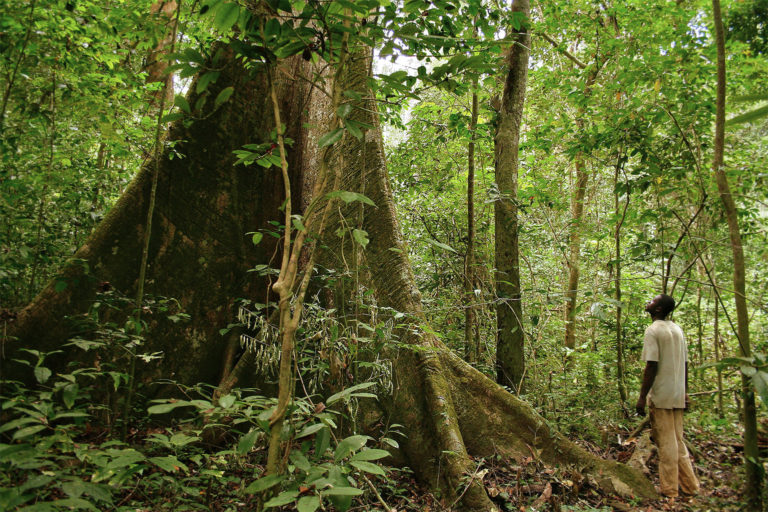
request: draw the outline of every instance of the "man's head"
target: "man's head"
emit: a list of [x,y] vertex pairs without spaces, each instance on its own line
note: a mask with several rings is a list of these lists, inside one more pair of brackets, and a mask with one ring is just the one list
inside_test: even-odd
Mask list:
[[663,294],[659,294],[646,304],[645,311],[649,313],[653,319],[665,319],[675,308],[676,304],[674,299],[670,296]]

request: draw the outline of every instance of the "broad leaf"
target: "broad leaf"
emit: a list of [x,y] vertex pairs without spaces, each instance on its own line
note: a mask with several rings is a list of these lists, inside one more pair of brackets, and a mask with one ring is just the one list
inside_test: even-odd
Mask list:
[[229,99],[232,95],[234,91],[234,87],[230,86],[222,90],[217,96],[214,103],[214,107],[218,107]]
[[374,474],[383,476],[386,474],[383,468],[377,465],[370,462],[362,461],[353,461],[349,462],[352,466],[362,471]]
[[250,494],[254,494],[259,493],[274,486],[278,484],[285,479],[285,475],[269,475],[255,481],[250,484],[245,488],[244,492]]
[[313,512],[319,508],[321,501],[320,496],[304,496],[298,500],[297,505],[297,512]]
[[256,439],[260,432],[259,430],[253,429],[241,438],[238,443],[237,450],[237,454],[242,455],[247,454],[253,447],[255,443]]
[[217,10],[214,23],[217,29],[222,32],[228,32],[237,21],[240,13],[240,8],[238,4],[233,2],[227,2],[222,4],[221,4]]
[[286,505],[295,501],[296,497],[299,495],[299,491],[284,491],[277,496],[269,500],[264,504],[264,508],[268,508]]
[[175,456],[167,456],[163,457],[153,457],[148,460],[162,469],[168,472],[176,472],[182,469],[186,472],[188,472],[188,467],[177,459]]
[[378,460],[390,456],[390,453],[388,451],[380,449],[365,449],[355,454],[350,460],[353,461],[367,461]]
[[359,449],[365,445],[369,438],[368,436],[360,435],[353,435],[342,440],[337,447],[334,454],[335,461],[339,461],[351,453]]
[[321,148],[331,145],[340,140],[343,134],[343,129],[338,128],[324,135],[320,138],[317,145]]

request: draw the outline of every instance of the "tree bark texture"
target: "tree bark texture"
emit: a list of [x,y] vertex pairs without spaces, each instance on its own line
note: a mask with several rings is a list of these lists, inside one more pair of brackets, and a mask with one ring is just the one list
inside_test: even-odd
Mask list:
[[[724,168],[726,73],[725,36],[719,0],[713,0],[713,17],[716,35],[717,57],[717,86],[713,170],[728,224],[734,266],[733,279],[734,297],[737,314],[737,326],[740,356],[745,357],[751,356],[749,321],[746,298],[746,272],[742,241],[737,210]],[[763,510],[763,473],[757,440],[756,408],[754,390],[751,378],[742,372],[742,381],[745,467],[746,473],[745,496],[752,510]]]
[[495,154],[496,180],[499,196],[495,202],[495,252],[497,307],[497,348],[496,361],[497,381],[520,393],[525,370],[524,339],[520,283],[517,192],[518,186],[518,156],[520,131],[526,88],[530,42],[530,35],[528,26],[530,9],[528,0],[516,0],[512,5],[512,11],[522,13],[524,17],[524,24],[519,30],[510,27],[513,44],[509,49],[506,58],[507,73],[498,118],[495,139]]
[[[227,49],[219,48],[215,67],[223,69],[219,79],[208,87],[208,109],[192,114],[201,117],[186,127],[183,120],[173,123],[164,139],[159,168],[155,221],[152,228],[146,290],[149,295],[176,298],[192,321],[175,325],[160,315],[144,316],[150,327],[142,352],[163,352],[163,360],[142,366],[136,378],[145,382],[159,377],[173,379],[185,384],[218,381],[226,358],[225,339],[218,331],[236,319],[236,301],[243,296],[266,303],[267,284],[246,271],[257,263],[267,263],[275,252],[275,239],[267,235],[256,247],[244,233],[268,226],[268,220],[280,220],[279,208],[284,197],[280,173],[255,166],[234,166],[233,150],[249,143],[266,142],[274,125],[264,78],[244,69]],[[154,163],[150,158],[103,221],[55,279],[21,312],[9,335],[18,338],[12,345],[46,351],[58,350],[73,334],[72,322],[65,317],[77,318],[86,312],[104,283],[129,297],[135,293]],[[288,135],[296,141],[290,156],[296,190],[302,190],[301,172],[317,158],[305,143],[307,134],[301,128],[302,122],[311,122],[303,113],[311,96],[305,81],[289,80],[292,74],[306,73],[306,63],[298,59],[284,63],[279,99],[286,115]],[[212,98],[229,85],[235,88],[230,99],[214,111]],[[194,106],[199,96],[192,83],[189,104]],[[64,291],[55,291],[58,282],[67,283]]]
[[147,83],[163,83],[165,87],[161,87],[152,94],[154,104],[158,103],[163,95],[168,103],[172,102],[174,97],[174,75],[166,72],[169,65],[167,60],[168,48],[173,45],[173,35],[177,29],[177,21],[176,12],[178,5],[176,0],[157,0],[150,8],[150,13],[166,23],[158,23],[163,26],[158,44],[148,53],[144,69],[147,73]]

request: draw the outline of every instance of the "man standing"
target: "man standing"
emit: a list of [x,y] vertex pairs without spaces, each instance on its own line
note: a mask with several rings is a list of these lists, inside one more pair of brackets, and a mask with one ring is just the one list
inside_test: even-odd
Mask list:
[[647,397],[653,438],[658,448],[660,488],[662,494],[668,497],[678,497],[678,485],[686,495],[696,494],[699,488],[699,483],[694,473],[683,437],[683,412],[688,406],[687,383],[687,348],[683,332],[679,326],[665,318],[675,309],[675,301],[671,296],[661,294],[653,298],[646,306],[645,311],[650,314],[653,323],[645,331],[642,358],[646,363],[640,395],[636,405],[636,412],[644,417]]

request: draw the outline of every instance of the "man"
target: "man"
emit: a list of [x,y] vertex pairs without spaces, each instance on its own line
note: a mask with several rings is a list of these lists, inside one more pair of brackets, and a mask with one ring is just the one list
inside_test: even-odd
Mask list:
[[675,301],[671,296],[661,294],[656,296],[646,305],[645,310],[651,316],[652,324],[646,329],[643,348],[642,357],[646,364],[642,386],[636,408],[638,414],[645,416],[646,399],[648,402],[653,438],[658,448],[660,488],[662,495],[673,498],[678,496],[678,485],[686,495],[696,494],[699,488],[699,483],[694,473],[683,437],[683,411],[688,408],[687,381],[687,348],[683,332],[679,326],[666,318],[675,309]]

